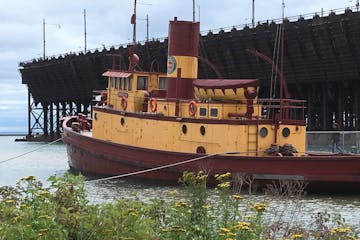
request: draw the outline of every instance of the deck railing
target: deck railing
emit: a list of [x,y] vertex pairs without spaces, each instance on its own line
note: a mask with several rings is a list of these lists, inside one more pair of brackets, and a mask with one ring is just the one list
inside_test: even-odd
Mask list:
[[305,120],[305,116],[306,102],[305,100],[287,99],[259,99],[257,102],[262,105],[262,115],[269,119],[279,120],[277,121],[286,120],[299,121],[304,122]]

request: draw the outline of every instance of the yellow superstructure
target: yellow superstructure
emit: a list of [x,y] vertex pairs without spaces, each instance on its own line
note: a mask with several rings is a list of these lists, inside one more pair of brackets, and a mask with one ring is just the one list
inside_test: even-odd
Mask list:
[[[198,22],[180,21],[175,18],[170,22],[169,29],[167,69],[167,74],[162,73],[134,71],[135,62],[131,62],[129,71],[110,70],[103,74],[108,77],[107,101],[105,106],[94,107],[92,133],[95,138],[120,144],[154,150],[188,153],[201,153],[238,152],[243,155],[252,156],[262,156],[268,153],[267,149],[274,144],[281,146],[285,144],[292,144],[300,154],[305,152],[305,121],[295,119],[304,113],[298,113],[304,108],[289,100],[271,100],[264,104],[259,102],[258,97],[259,86],[257,79],[198,79],[198,44],[200,27]],[[130,59],[140,60],[134,53],[134,49],[130,47]]]
[[[250,119],[244,116],[248,108],[244,94],[244,90],[231,91],[231,101],[224,102],[220,101],[181,100],[175,101],[160,97],[154,98],[155,93],[159,94],[166,89],[159,89],[159,86],[166,87],[166,75],[158,73],[135,73],[121,74],[125,77],[109,77],[107,106],[94,108],[93,115],[93,137],[107,141],[126,145],[159,150],[192,153],[196,152],[213,153],[234,151],[251,156],[263,156],[266,150],[275,142],[279,145],[290,143],[301,153],[305,151],[305,126],[290,124],[276,124],[265,120],[262,111],[262,106],[254,101],[253,106],[254,110]],[[190,102],[196,102],[195,114],[191,115]],[[226,95],[227,91],[220,91],[219,94]],[[155,110],[151,104],[156,104]],[[210,99],[217,99],[210,95]],[[238,101],[234,101],[236,96],[238,97]]]

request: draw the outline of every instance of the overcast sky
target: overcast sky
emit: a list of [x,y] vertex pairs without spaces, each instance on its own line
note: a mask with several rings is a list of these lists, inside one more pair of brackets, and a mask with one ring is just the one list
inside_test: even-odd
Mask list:
[[[86,9],[87,15],[87,43],[88,49],[102,48],[103,45],[110,46],[129,42],[132,37],[132,27],[130,23],[130,18],[133,11],[133,0],[21,0],[0,0],[0,132],[27,132],[27,87],[21,84],[21,77],[18,71],[18,63],[43,56],[43,18],[46,23],[46,55],[56,55],[68,52],[77,52],[84,49],[84,22],[83,10]],[[137,41],[146,39],[146,21],[141,19],[149,18],[149,38],[160,38],[167,37],[168,21],[176,16],[181,20],[192,20],[192,0],[138,0],[137,13],[138,20]],[[200,14],[201,30],[217,29],[239,25],[251,22],[251,0],[196,0],[196,21]],[[285,0],[285,16],[297,16],[302,14],[320,12],[325,10],[345,8],[356,4],[356,0]],[[281,0],[255,0],[255,21],[281,18]]]

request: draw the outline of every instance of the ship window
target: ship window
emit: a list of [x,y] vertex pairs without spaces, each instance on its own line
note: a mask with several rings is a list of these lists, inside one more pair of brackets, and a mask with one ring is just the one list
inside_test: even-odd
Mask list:
[[207,115],[207,109],[202,107],[201,107],[199,111],[199,115],[202,117],[208,116]]
[[198,146],[196,150],[196,153],[205,154],[206,152],[205,148],[202,146]]
[[110,77],[111,83],[111,87],[114,88],[115,88],[115,78],[114,77]]
[[125,119],[123,118],[121,118],[120,122],[123,127],[125,123]]
[[159,84],[158,88],[161,89],[167,89],[167,78],[163,77],[159,77]]
[[205,128],[206,127],[202,126],[201,125],[200,130],[201,135],[205,135]]
[[116,86],[115,84],[115,88],[118,89],[119,89],[120,85],[120,80],[117,76],[115,79]]
[[128,90],[128,78],[123,78],[124,84],[124,90]]
[[183,134],[186,134],[187,132],[187,127],[184,123],[184,125],[182,125],[182,130]]
[[211,108],[210,111],[210,116],[213,117],[217,117],[218,115],[218,109],[216,108]]
[[265,137],[268,135],[268,131],[266,127],[262,127],[259,132],[260,136],[264,138]]
[[124,78],[119,78],[120,80],[120,89],[123,90],[125,89],[125,83]]
[[147,90],[148,86],[148,77],[146,76],[138,76],[137,81],[137,90]]
[[129,83],[128,86],[128,90],[132,90],[132,78],[128,78]]
[[290,129],[287,127],[286,127],[282,130],[282,134],[284,137],[288,137],[290,134]]

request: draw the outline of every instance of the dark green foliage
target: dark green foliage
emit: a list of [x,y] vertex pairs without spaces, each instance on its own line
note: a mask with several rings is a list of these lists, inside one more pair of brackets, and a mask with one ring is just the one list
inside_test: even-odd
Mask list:
[[196,173],[185,172],[180,180],[185,186],[185,194],[180,195],[175,191],[171,192],[172,200],[166,201],[159,199],[154,199],[147,203],[137,200],[120,199],[113,203],[95,204],[89,204],[86,195],[83,177],[69,174],[59,177],[49,177],[50,187],[45,187],[32,176],[26,177],[19,180],[15,187],[4,186],[0,188],[0,240],[15,239],[117,239],[155,240],[164,239],[168,240],[209,239],[229,240],[244,239],[356,239],[356,235],[340,216],[332,217],[326,213],[320,214],[316,217],[313,229],[297,228],[287,229],[280,235],[270,231],[275,229],[274,226],[281,226],[281,223],[269,223],[264,220],[264,213],[266,209],[266,204],[262,202],[256,203],[244,200],[242,196],[230,192],[230,185],[231,175],[227,173],[215,176],[219,183],[216,189],[216,194],[210,196],[210,192],[206,187],[206,174],[202,172]]

